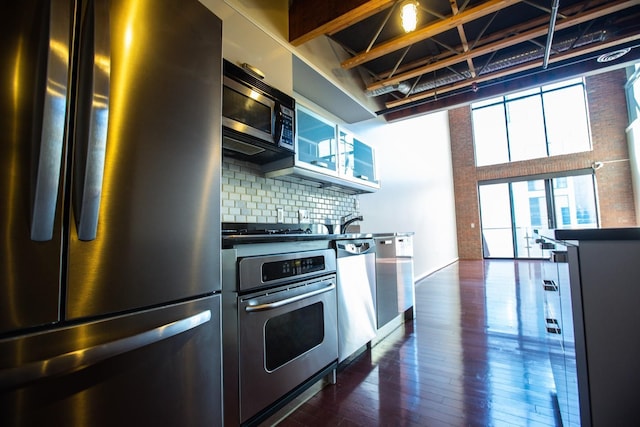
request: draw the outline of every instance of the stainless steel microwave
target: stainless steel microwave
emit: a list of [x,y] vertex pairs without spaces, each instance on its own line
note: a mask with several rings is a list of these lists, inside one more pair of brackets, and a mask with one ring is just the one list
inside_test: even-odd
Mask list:
[[295,99],[270,86],[254,75],[249,71],[236,65],[224,59],[223,97],[222,104],[223,148],[225,156],[234,157],[260,164],[266,163],[294,155],[295,128]]

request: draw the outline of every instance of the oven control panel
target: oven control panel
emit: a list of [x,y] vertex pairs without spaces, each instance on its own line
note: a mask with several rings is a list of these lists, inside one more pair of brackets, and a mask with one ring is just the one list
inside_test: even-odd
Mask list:
[[239,269],[238,286],[241,291],[245,291],[292,281],[293,280],[300,280],[320,275],[334,273],[336,269],[336,257],[334,249],[327,249],[290,253],[248,257],[240,258],[238,268]]
[[262,267],[262,282],[268,282],[280,279],[298,276],[313,272],[324,271],[325,267],[325,260],[324,256],[315,256],[309,257],[263,263]]

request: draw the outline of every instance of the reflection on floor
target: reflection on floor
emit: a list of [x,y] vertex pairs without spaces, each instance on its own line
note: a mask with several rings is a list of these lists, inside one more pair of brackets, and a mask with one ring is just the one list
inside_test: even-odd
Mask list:
[[416,319],[395,330],[391,335],[338,372],[337,385],[325,387],[278,425],[282,427],[295,426],[560,426],[553,381],[545,341],[545,331],[541,316],[543,312],[543,292],[541,284],[541,261],[524,261],[489,260],[457,262],[431,275],[416,286]]

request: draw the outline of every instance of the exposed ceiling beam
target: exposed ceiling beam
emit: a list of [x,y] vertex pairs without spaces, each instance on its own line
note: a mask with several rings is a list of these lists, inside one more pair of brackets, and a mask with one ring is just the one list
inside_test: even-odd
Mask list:
[[350,69],[367,62],[434,36],[455,28],[466,23],[468,23],[522,1],[523,0],[490,0],[480,5],[466,10],[458,14],[436,22],[414,31],[392,39],[386,42],[381,43],[370,50],[359,54],[342,62],[341,66],[346,69]]
[[640,49],[636,48],[631,50],[624,58],[610,65],[599,63],[595,60],[596,53],[589,58],[584,60],[551,66],[546,70],[540,69],[533,73],[528,73],[522,76],[518,76],[495,82],[483,87],[477,92],[469,90],[456,92],[412,105],[400,107],[396,109],[377,112],[389,122],[393,122],[417,116],[456,108],[483,100],[556,82],[576,77],[609,71],[630,65],[640,60]]
[[[367,86],[367,90],[372,91],[387,86],[392,86],[409,79],[435,71],[508,47],[513,46],[528,40],[547,34],[548,29],[548,25],[542,25],[538,27],[518,34],[511,28],[502,32],[504,39],[491,43],[486,44],[464,53],[441,60],[432,64],[425,65],[380,81],[372,83]],[[569,17],[561,21],[556,24],[556,30],[560,30],[584,23],[591,20],[629,8],[638,4],[639,0],[619,0],[608,2],[603,5],[574,16]],[[564,11],[563,14],[567,15],[570,11]]]
[[294,0],[289,9],[289,42],[294,46],[298,46],[317,37],[327,34],[333,34],[369,17],[393,5],[398,0],[326,0],[322,1],[314,0]]
[[[544,60],[535,60],[515,67],[511,67],[497,72],[486,74],[476,78],[446,86],[443,86],[433,90],[421,92],[412,96],[388,102],[385,104],[387,109],[395,108],[404,105],[468,87],[475,83],[481,83],[541,67]],[[620,38],[611,39],[601,43],[596,43],[588,45],[555,55],[550,58],[549,62],[554,63],[574,58],[605,49],[615,47],[621,44],[640,40],[640,33]]]
[[[546,15],[538,18],[524,22],[502,32],[489,34],[481,39],[474,42],[473,46],[482,46],[505,38],[505,34],[519,34],[540,26],[548,22]],[[389,72],[377,73],[378,80],[374,83],[370,83],[373,85],[392,76],[412,70],[453,56],[450,51],[446,51],[434,57],[425,58],[404,64],[396,69],[393,73]],[[571,6],[563,10],[564,14],[573,15],[584,11],[585,7],[583,3]],[[590,0],[589,5],[594,8],[602,4],[607,4],[610,0]],[[454,49],[458,52],[464,51],[461,45]],[[564,20],[567,16],[562,14],[557,15]],[[523,3],[529,4],[530,2],[523,0]]]
[[[470,50],[466,35],[464,28],[462,24],[457,26],[458,34],[460,38],[463,52],[467,52]],[[476,72],[474,64],[472,58],[468,58],[466,62],[472,77],[476,77]],[[454,16],[459,14],[459,9],[457,5],[457,0],[450,0],[450,5]]]

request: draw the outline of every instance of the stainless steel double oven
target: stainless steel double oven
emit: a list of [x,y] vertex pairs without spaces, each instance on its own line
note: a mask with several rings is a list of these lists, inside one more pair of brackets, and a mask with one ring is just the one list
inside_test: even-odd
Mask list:
[[240,245],[223,251],[223,320],[225,425],[250,425],[259,423],[309,385],[325,376],[335,381],[337,357],[336,258],[333,249],[319,249],[299,250],[299,244],[287,243]]

